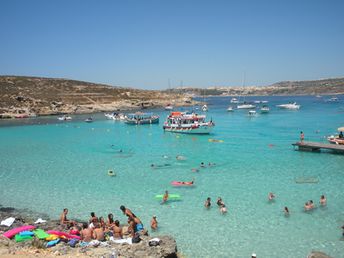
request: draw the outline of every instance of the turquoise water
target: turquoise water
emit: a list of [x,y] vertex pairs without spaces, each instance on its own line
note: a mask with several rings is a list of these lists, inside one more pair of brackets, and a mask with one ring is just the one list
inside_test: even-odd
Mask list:
[[[248,117],[246,111],[225,112],[230,98],[208,98],[210,110],[207,115],[217,124],[211,135],[182,135],[162,132],[162,124],[167,112],[157,111],[161,118],[160,125],[131,126],[118,122],[105,120],[102,114],[96,115],[95,123],[87,124],[82,121],[84,117],[80,116],[72,122],[57,122],[56,117],[25,121],[41,124],[17,126],[6,121],[0,121],[0,179],[0,205],[27,208],[48,213],[52,218],[57,218],[64,207],[69,207],[71,218],[87,219],[91,210],[101,217],[112,212],[123,223],[125,219],[118,207],[123,204],[133,210],[148,228],[151,216],[156,214],[160,227],[158,234],[171,234],[176,238],[179,250],[188,257],[249,257],[253,251],[260,257],[304,257],[312,250],[323,251],[334,257],[343,257],[344,243],[341,238],[341,226],[344,222],[344,155],[328,153],[310,153],[294,151],[291,144],[299,139],[300,130],[304,131],[306,140],[325,142],[324,136],[336,133],[336,128],[344,125],[344,102],[328,104],[314,97],[259,97],[250,99],[268,99],[272,111],[268,114]],[[324,208],[320,207],[309,213],[303,212],[303,204],[311,198],[317,205],[321,194],[327,195],[328,205]],[[182,195],[182,200],[162,205],[153,197],[166,191]],[[296,100],[302,106],[299,111],[277,110],[274,105]],[[169,183],[174,180],[187,181],[195,178],[195,188],[174,188]],[[295,177],[318,177],[319,184],[295,184]],[[218,196],[222,197],[228,208],[227,215],[220,215],[215,203]],[[216,166],[193,171],[202,162],[213,162]],[[213,207],[209,210],[204,210],[203,203],[208,196],[212,198]],[[267,194],[272,191],[277,195],[275,203],[268,203]],[[283,206],[288,206],[291,214],[289,218],[284,217]],[[109,177],[106,172],[112,168],[117,172],[117,177]],[[180,162],[174,158],[181,154],[188,159]],[[223,140],[223,143],[208,142],[210,138]],[[151,169],[152,162],[163,168]]]

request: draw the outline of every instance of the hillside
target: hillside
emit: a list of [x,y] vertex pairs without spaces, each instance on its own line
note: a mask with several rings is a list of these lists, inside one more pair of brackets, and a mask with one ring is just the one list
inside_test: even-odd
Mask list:
[[234,87],[230,87],[218,86],[205,89],[197,88],[179,88],[173,89],[173,92],[178,93],[192,93],[198,95],[227,95],[231,96],[242,95],[306,95],[315,95],[320,94],[324,95],[343,94],[344,92],[344,78],[335,78],[333,79],[328,79],[308,81],[288,81],[275,83],[271,85],[267,86],[258,86]]
[[73,80],[31,77],[7,76],[0,76],[0,117],[17,117],[31,115],[47,115],[67,113],[89,113],[103,111],[126,110],[147,108],[163,106],[172,103],[176,106],[191,104],[191,99],[186,97],[180,93],[171,93],[156,91],[142,90],[105,85]]

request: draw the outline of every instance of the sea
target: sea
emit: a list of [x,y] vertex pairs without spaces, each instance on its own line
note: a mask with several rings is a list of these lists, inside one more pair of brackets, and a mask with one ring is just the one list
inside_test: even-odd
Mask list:
[[[292,144],[300,140],[300,131],[304,132],[305,140],[326,143],[326,136],[337,134],[337,128],[344,125],[344,95],[338,95],[339,102],[326,102],[332,96],[292,96],[246,97],[245,101],[264,100],[269,101],[270,113],[261,115],[257,109],[257,116],[249,116],[247,110],[227,111],[231,97],[211,97],[205,98],[209,108],[207,119],[216,123],[213,132],[208,135],[189,135],[164,132],[162,126],[169,112],[162,109],[146,110],[160,115],[160,124],[134,126],[106,119],[104,114],[75,115],[71,122],[58,121],[56,116],[16,120],[0,120],[0,205],[43,212],[57,220],[64,207],[69,209],[69,217],[87,221],[91,211],[105,218],[110,212],[122,223],[126,223],[126,218],[119,209],[122,204],[131,209],[143,222],[144,226],[150,230],[150,221],[153,215],[157,216],[159,227],[158,232],[149,232],[153,236],[168,234],[176,239],[179,252],[186,257],[250,257],[253,252],[259,257],[305,257],[312,251],[322,251],[333,257],[344,257],[344,244],[341,227],[344,223],[344,155],[330,152],[303,152],[295,150]],[[154,196],[158,194],[163,194],[165,190],[181,196],[180,200],[172,200],[163,205]],[[280,110],[276,105],[294,101],[301,105],[300,110]],[[190,181],[194,179],[194,187],[172,187],[171,181]],[[216,204],[217,197],[222,198],[228,210],[227,214],[221,214]],[[317,208],[309,212],[304,211],[304,203],[312,199]],[[196,113],[202,113],[201,107],[175,108],[182,111],[194,109]],[[326,195],[327,205],[323,208],[319,204],[320,195]],[[207,197],[212,199],[211,209],[205,209],[204,204]],[[269,191],[276,195],[274,202],[268,201]],[[286,205],[291,215],[287,218],[283,212]],[[83,122],[89,116],[93,117],[94,123]],[[108,170],[113,170],[117,176],[109,177]],[[175,159],[178,155],[183,156],[183,160]],[[206,164],[205,168],[200,167],[201,162]]]

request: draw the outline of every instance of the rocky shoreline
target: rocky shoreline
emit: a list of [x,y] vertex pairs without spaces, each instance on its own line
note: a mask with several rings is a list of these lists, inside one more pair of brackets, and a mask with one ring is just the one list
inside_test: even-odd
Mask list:
[[170,92],[132,89],[72,80],[32,77],[10,76],[0,76],[0,118],[24,118],[38,116],[69,114],[84,114],[101,112],[122,111],[138,110],[142,109],[163,107],[169,104],[176,106],[191,106],[197,104],[190,95]]
[[[128,244],[118,244],[110,241],[102,242],[102,244],[97,247],[81,247],[77,244],[74,248],[62,241],[55,246],[48,248],[46,246],[46,241],[34,238],[26,241],[17,243],[14,239],[9,239],[1,235],[5,232],[11,229],[25,225],[33,225],[44,230],[62,230],[58,220],[51,220],[46,214],[42,214],[26,210],[20,210],[10,207],[0,207],[0,221],[13,216],[15,219],[14,223],[9,227],[1,225],[0,228],[0,257],[54,257],[58,256],[63,257],[102,257],[106,258],[125,257],[131,258],[140,257],[162,257],[171,258],[182,257],[177,252],[177,248],[176,241],[170,236],[155,236],[161,240],[159,245],[155,246],[150,246],[148,241],[154,237],[140,235],[141,241],[138,243],[130,245]],[[35,220],[39,217],[46,219],[46,223],[40,224],[34,224]]]

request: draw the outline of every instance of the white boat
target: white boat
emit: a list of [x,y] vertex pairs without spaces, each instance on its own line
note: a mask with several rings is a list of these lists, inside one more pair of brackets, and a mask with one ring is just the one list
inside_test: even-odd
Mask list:
[[239,103],[239,100],[235,98],[232,98],[230,101],[230,103],[237,104]]
[[254,103],[257,104],[264,104],[269,102],[265,100],[264,100],[255,100]]
[[86,123],[90,123],[93,122],[93,118],[91,117],[88,118],[84,120]]
[[336,97],[333,97],[324,101],[328,102],[337,102],[340,100]]
[[260,111],[262,114],[265,113],[269,113],[270,109],[268,106],[265,105],[261,107]]
[[202,111],[205,112],[209,111],[208,110],[208,107],[205,103],[202,107]]
[[66,115],[59,117],[58,116],[58,120],[63,121],[68,121],[72,120],[72,117],[68,116],[64,116]]
[[276,106],[282,109],[289,109],[296,110],[300,109],[301,106],[297,104],[296,103],[295,101],[294,103],[282,104]]
[[256,116],[257,114],[258,113],[254,110],[249,110],[248,113],[249,116]]
[[166,105],[164,109],[169,111],[172,110],[173,110],[173,106],[171,104],[167,104],[169,105]]
[[207,122],[205,121],[206,117],[205,115],[199,115],[195,113],[181,112],[171,112],[164,123],[163,127],[164,131],[177,133],[192,134],[209,134],[212,130],[215,125],[212,121]]
[[229,106],[227,109],[228,112],[233,112],[234,110],[232,106]]
[[252,109],[256,108],[256,106],[251,104],[244,103],[244,104],[239,105],[238,104],[237,109]]

